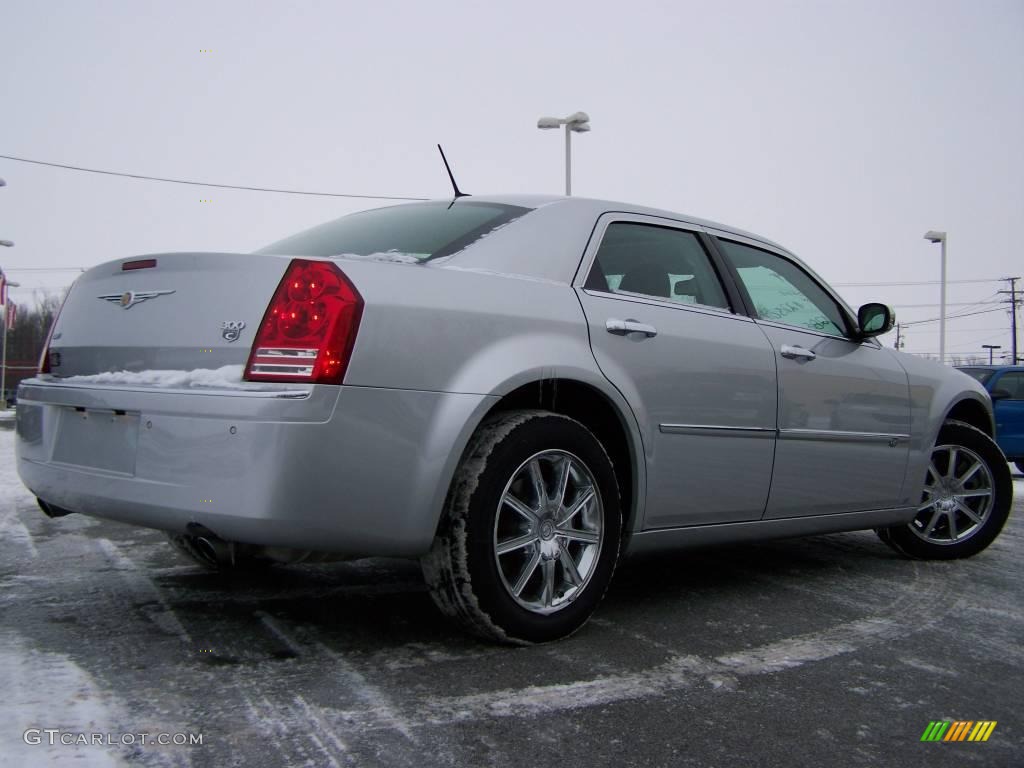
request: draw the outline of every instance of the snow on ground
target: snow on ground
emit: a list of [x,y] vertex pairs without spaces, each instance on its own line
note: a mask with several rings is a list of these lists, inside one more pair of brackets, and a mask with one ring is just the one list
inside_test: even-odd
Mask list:
[[19,504],[34,504],[34,496],[25,488],[17,474],[13,448],[14,432],[0,432],[0,438],[3,442],[3,449],[0,453],[0,541],[13,541],[23,546],[33,558],[38,555],[31,536],[18,515],[17,508]]
[[[87,766],[121,766],[120,747],[90,747],[86,752],[58,744],[50,746],[46,734],[41,734],[42,744],[26,744],[22,736],[28,728],[59,728],[65,731],[91,731],[117,721],[111,699],[87,674],[65,656],[31,649],[5,622],[0,634],[0,730],[0,765],[16,768],[41,764]],[[34,504],[34,498],[18,478],[12,449],[14,432],[2,432],[0,436],[4,444],[3,459],[0,463],[0,540],[21,545],[33,560],[38,554],[33,540],[18,514],[19,505]]]
[[28,739],[38,736],[42,743],[27,743],[23,735],[28,729],[57,729],[65,733],[107,733],[114,722],[126,722],[117,711],[112,695],[102,690],[89,675],[64,655],[44,652],[29,647],[17,634],[4,632],[0,637],[0,720],[3,725],[3,738],[0,742],[0,765],[15,768],[45,764],[87,768],[125,765],[121,755],[122,747],[94,745],[80,748],[50,742],[47,733],[30,734]]
[[[513,650],[477,643],[443,622],[423,590],[415,563],[374,562],[271,569],[224,580],[181,563],[158,534],[78,516],[46,521],[16,475],[11,423],[0,428],[0,766],[237,765],[434,766],[537,763],[537,749],[557,749],[551,763],[676,765],[684,753],[700,764],[750,761],[752,753],[769,765],[833,763],[837,745],[855,745],[843,755],[849,766],[916,765],[921,731],[930,720],[945,716],[1003,718],[984,756],[988,763],[1011,765],[1019,740],[1011,721],[1023,666],[1020,603],[1021,501],[1005,532],[985,555],[956,563],[920,563],[896,558],[868,532],[628,561],[589,627],[562,643]],[[200,731],[208,736],[201,747],[169,749],[24,744],[26,728],[113,734]],[[965,753],[938,750],[931,764],[955,766]],[[781,734],[753,747],[748,732]],[[823,711],[842,715],[808,733]],[[688,718],[698,724],[696,737],[675,727]],[[1015,472],[1015,493],[1024,499],[1024,477]]]

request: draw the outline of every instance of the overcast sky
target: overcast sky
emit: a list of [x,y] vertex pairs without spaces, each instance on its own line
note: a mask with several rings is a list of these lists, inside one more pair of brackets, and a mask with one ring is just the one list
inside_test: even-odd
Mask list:
[[[1019,230],[1024,224],[1024,3],[1019,0],[836,2],[430,2],[20,2],[0,0],[0,154],[141,174],[237,184],[376,195],[447,196],[450,188],[433,144],[443,142],[461,187],[468,192],[562,192],[564,169],[562,136],[535,128],[537,117],[587,111],[594,130],[574,140],[574,193],[652,205],[748,228],[789,246],[832,283],[938,280],[939,248],[921,239],[929,228],[949,231],[949,280],[991,279],[1024,274]],[[19,271],[25,267],[84,266],[137,254],[178,250],[251,250],[313,224],[380,202],[211,189],[99,176],[0,160],[0,237],[17,243],[0,251],[0,267],[25,287],[12,291],[16,301],[29,301],[32,287],[67,285],[73,273]],[[900,321],[937,317],[938,299],[939,286],[839,287],[853,305],[875,298],[896,304]],[[976,353],[984,342],[1009,346],[1008,314],[1000,310],[948,323],[948,352]],[[951,283],[949,312],[970,311],[969,302],[994,301],[1005,283]],[[938,352],[938,323],[908,329],[906,351]]]

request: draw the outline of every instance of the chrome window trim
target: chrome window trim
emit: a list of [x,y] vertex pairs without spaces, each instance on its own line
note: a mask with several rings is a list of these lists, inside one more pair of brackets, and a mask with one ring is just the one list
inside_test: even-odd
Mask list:
[[[648,301],[659,306],[672,306],[687,309],[693,307],[705,308],[720,316],[729,316],[746,317],[741,308],[725,307],[720,308],[709,305],[692,305],[669,301],[664,301],[641,294],[623,293],[585,289],[584,286],[608,227],[613,223],[633,223],[672,229],[697,236],[708,231],[703,226],[683,220],[665,217],[621,211],[606,211],[598,217],[579,266],[572,282],[573,287],[582,290],[589,295],[609,296],[619,298]],[[712,271],[719,283],[723,296],[729,301],[728,290],[717,270],[710,254],[705,253]],[[702,249],[706,251],[705,243],[700,243]]]
[[[720,240],[732,241],[771,253],[789,262],[802,271],[835,302],[846,317],[852,328],[857,328],[857,314],[827,282],[796,255],[778,245],[753,238],[714,228],[704,228],[706,233]],[[797,326],[754,318],[759,322],[788,329],[797,328],[830,338],[841,338],[852,343],[861,343],[875,339],[858,340],[845,335],[841,336],[826,334],[801,326]],[[728,254],[724,252],[723,257],[731,262]],[[719,251],[724,250],[719,245]],[[737,271],[733,264],[733,270]]]
[[860,340],[852,339],[846,336],[839,336],[807,328],[803,326],[788,324],[773,320],[765,320],[754,318],[754,322],[761,325],[778,328],[784,330],[790,330],[809,334],[817,337],[838,340],[857,345],[867,345],[881,348],[880,344],[875,338],[871,338]]
[[745,315],[740,315],[727,308],[718,308],[710,305],[681,303],[662,300],[641,294],[636,294],[629,292],[613,292],[582,288],[578,286],[579,290],[590,296],[623,300],[629,302],[676,309],[730,319],[741,320],[752,323],[752,319]]

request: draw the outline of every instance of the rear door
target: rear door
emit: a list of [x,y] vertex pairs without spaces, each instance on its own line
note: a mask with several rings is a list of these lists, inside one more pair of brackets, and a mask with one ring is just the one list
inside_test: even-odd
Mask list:
[[1017,460],[1024,458],[1024,371],[1012,370],[997,373],[990,384],[990,392],[994,394],[1000,390],[1007,395],[994,400],[997,442],[1007,457]]
[[888,508],[898,505],[909,453],[910,420],[909,381],[895,357],[873,340],[857,340],[846,312],[818,280],[788,255],[730,236],[716,240],[733,266],[755,312],[758,325],[772,344],[778,368],[779,393],[778,438],[771,491],[765,518],[782,518]]
[[770,485],[775,434],[776,406],[776,373],[773,352],[764,335],[749,318],[735,310],[738,299],[734,286],[721,280],[721,266],[708,251],[702,230],[663,218],[606,213],[599,221],[575,285],[588,322],[592,348],[601,370],[628,400],[641,427],[647,470],[645,529],[663,528],[706,523],[757,520],[763,515]]

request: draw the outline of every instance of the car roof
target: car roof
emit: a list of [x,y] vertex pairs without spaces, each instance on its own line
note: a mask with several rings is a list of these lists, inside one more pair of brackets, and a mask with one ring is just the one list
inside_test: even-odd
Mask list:
[[959,369],[983,369],[995,371],[1010,370],[1019,370],[1024,371],[1024,365],[989,364],[963,364],[955,367]]
[[[732,236],[756,246],[763,246],[785,255],[822,283],[828,285],[807,264],[785,247],[759,235],[713,221],[667,210],[615,201],[592,198],[521,194],[488,194],[462,197],[457,200],[430,201],[430,204],[492,204],[518,206],[529,209],[532,226],[499,228],[460,252],[438,260],[437,267],[521,275],[536,279],[571,282],[579,264],[579,259],[551,259],[551,254],[582,254],[586,248],[597,220],[606,213],[648,216],[670,222],[704,228],[716,235]],[[856,314],[839,295],[829,289],[832,296],[853,318]]]
[[576,212],[593,214],[595,217],[609,211],[631,213],[666,218],[728,233],[760,242],[787,253],[793,255],[786,247],[763,236],[729,225],[679,212],[606,199],[533,194],[489,194],[469,196],[469,200],[517,206],[535,209],[556,205],[563,209],[571,209]]

